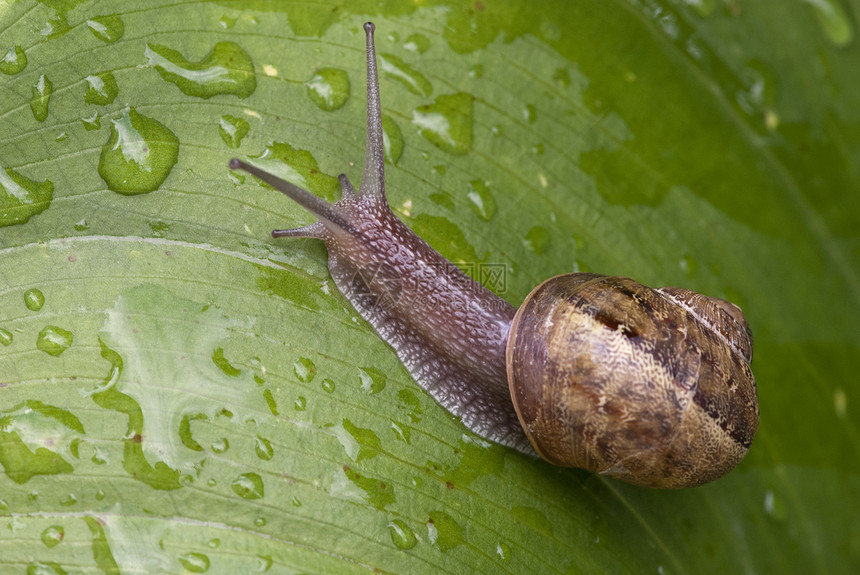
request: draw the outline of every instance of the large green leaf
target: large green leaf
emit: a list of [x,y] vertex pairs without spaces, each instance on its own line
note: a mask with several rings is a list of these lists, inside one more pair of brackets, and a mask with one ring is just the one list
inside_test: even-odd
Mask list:
[[[860,561],[860,329],[860,47],[855,37],[860,4],[854,0],[806,1],[641,0],[528,2],[143,2],[0,2],[0,467],[0,569],[3,573],[310,572],[628,572],[633,573],[856,572]],[[631,276],[651,285],[680,285],[742,304],[756,337],[755,362],[762,414],[760,431],[746,460],[722,481],[684,492],[656,492],[545,464],[476,438],[426,396],[332,285],[319,241],[269,239],[268,230],[311,222],[309,215],[257,181],[228,173],[227,159],[265,154],[267,165],[332,200],[339,171],[359,183],[363,161],[365,87],[362,21],[376,21],[387,135],[392,144],[387,176],[390,202],[405,221],[443,253],[477,276],[486,264],[505,264],[505,281],[492,287],[515,304],[542,278],[576,269]]]

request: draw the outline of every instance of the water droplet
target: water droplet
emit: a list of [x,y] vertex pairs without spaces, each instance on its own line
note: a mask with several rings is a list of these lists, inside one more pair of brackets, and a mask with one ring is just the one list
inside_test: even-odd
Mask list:
[[0,511],[8,511],[9,508],[7,503],[4,499],[0,498]]
[[124,33],[124,24],[120,16],[113,14],[109,15],[95,17],[86,21],[86,23],[95,37],[106,43],[114,43],[120,39]]
[[229,441],[225,438],[219,438],[212,441],[211,448],[213,452],[218,454],[225,453],[229,448]]
[[716,6],[716,0],[685,0],[685,3],[693,8],[700,16],[705,17],[709,16],[712,13]]
[[264,487],[262,479],[257,473],[249,472],[240,475],[232,482],[231,486],[234,492],[241,497],[250,500],[263,498],[264,494]]
[[421,106],[413,111],[412,123],[418,127],[420,133],[430,142],[444,151],[454,154],[464,154],[468,152],[472,144],[473,108],[473,99],[471,95],[464,93],[439,96],[433,104]]
[[307,93],[312,102],[324,111],[332,111],[341,108],[350,97],[350,84],[348,75],[343,69],[325,67],[316,70],[313,77],[305,83]]
[[378,436],[373,430],[356,426],[348,419],[342,420],[342,430],[348,433],[348,437],[335,433],[347,452],[347,455],[357,462],[363,459],[370,459],[374,457],[381,451],[381,442]]
[[23,298],[24,297],[25,306],[32,311],[39,311],[43,306],[45,302],[44,294],[38,288],[32,288],[25,291]]
[[30,103],[30,107],[34,117],[39,122],[43,122],[47,119],[48,113],[49,102],[53,91],[53,87],[51,82],[43,73],[37,82],[33,85],[32,92],[32,97]]
[[764,503],[764,509],[767,514],[779,520],[784,520],[788,516],[788,512],[784,502],[781,498],[777,498],[772,490],[768,490],[765,492]]
[[492,219],[497,211],[497,206],[495,200],[486,183],[480,180],[472,180],[469,185],[469,190],[467,197],[475,214],[483,221],[488,221]]
[[67,575],[67,571],[61,567],[59,563],[48,561],[31,561],[27,566],[27,575]]
[[214,549],[220,548],[221,542],[219,538],[215,538],[210,540],[206,543],[207,547]]
[[210,560],[206,555],[196,552],[190,552],[182,556],[178,557],[179,561],[187,571],[194,573],[204,573],[210,568]]
[[403,153],[404,146],[404,142],[401,130],[397,123],[387,115],[383,115],[383,143],[385,159],[395,165]]
[[409,36],[403,46],[404,49],[411,52],[424,53],[430,48],[431,44],[430,40],[425,36],[419,33],[414,33]]
[[291,500],[292,505],[295,507],[301,507],[302,503],[300,499],[297,498],[299,497],[293,496]]
[[73,344],[73,334],[66,330],[56,326],[48,326],[42,329],[38,336],[36,344],[37,349],[45,353],[54,357],[58,357]]
[[411,92],[420,96],[430,96],[433,90],[432,85],[423,74],[418,71],[393,54],[378,53],[379,70],[389,78],[394,80],[405,86]]
[[96,112],[91,116],[87,118],[82,118],[81,121],[86,131],[92,131],[100,129],[101,125],[100,118],[99,114]]
[[156,190],[170,173],[178,158],[179,140],[173,132],[155,119],[139,114],[132,108],[126,108],[119,119],[111,120],[110,136],[102,149],[98,169],[100,175],[110,190],[126,195],[132,195],[150,192]]
[[245,119],[235,117],[231,115],[223,115],[220,120],[219,125],[219,132],[222,139],[230,148],[238,148],[241,144],[242,139],[248,134],[250,127],[249,123]]
[[689,277],[695,277],[697,274],[697,263],[695,259],[688,255],[683,256],[679,263],[679,267],[684,274]]
[[294,403],[294,407],[296,411],[304,411],[306,408],[306,398],[303,396],[298,396],[295,401]]
[[54,189],[53,183],[49,180],[38,181],[30,179],[19,174],[10,168],[4,169],[0,166],[0,227],[26,223],[31,216],[41,213],[50,206]]
[[391,423],[391,427],[394,432],[396,439],[403,442],[409,444],[411,443],[411,431],[409,427],[405,425],[400,424],[396,422],[392,421]]
[[436,204],[444,207],[452,212],[456,210],[456,206],[452,195],[446,192],[436,192],[429,195],[429,199]]
[[233,28],[238,20],[237,17],[225,14],[221,16],[218,22],[221,27],[226,30]]
[[273,565],[273,561],[272,557],[268,556],[257,556],[257,572],[268,572]]
[[272,414],[273,415],[277,416],[279,413],[276,402],[270,389],[265,389],[263,392],[263,396]]
[[215,366],[223,373],[229,377],[236,377],[240,376],[242,372],[231,364],[224,356],[224,352],[223,348],[219,347],[213,350],[212,359]]
[[[286,143],[275,142],[268,146],[261,156],[254,158],[249,158],[252,164],[292,183],[297,186],[310,191],[332,203],[339,195],[340,185],[337,178],[326,174],[321,171],[316,160],[310,152],[306,150],[297,149]],[[269,188],[268,184],[260,182],[262,186]]]
[[428,531],[428,538],[431,544],[443,552],[450,550],[464,543],[464,536],[462,527],[448,514],[442,511],[431,511],[429,514],[429,519],[427,523]]
[[184,94],[208,99],[213,96],[223,94],[233,94],[240,98],[247,98],[256,90],[256,79],[252,60],[249,54],[237,44],[233,42],[217,42],[210,53],[199,62],[190,62],[179,52],[162,45],[147,44],[145,55],[148,59],[147,66],[155,68],[164,80],[175,84]]
[[254,525],[258,527],[264,527],[267,523],[267,522],[266,518],[261,516],[254,519]]
[[537,255],[542,255],[546,250],[550,241],[550,235],[547,229],[541,226],[535,226],[528,231],[524,240],[524,243],[527,248]]
[[537,118],[535,106],[531,104],[527,104],[523,110],[523,117],[526,122],[531,124],[535,122]]
[[544,154],[544,147],[543,143],[537,143],[532,147],[532,151],[534,154],[539,156]]
[[407,388],[403,388],[398,393],[398,399],[405,408],[411,408],[411,409],[408,415],[411,422],[416,423],[420,422],[423,411],[420,400],[413,390]]
[[347,479],[363,493],[360,497],[367,503],[380,510],[391,504],[395,503],[396,498],[393,486],[383,481],[363,474],[347,466],[343,466],[342,470]]
[[64,498],[60,501],[61,506],[69,507],[75,505],[78,501],[77,496],[71,493]]
[[802,0],[812,7],[818,20],[819,24],[830,42],[839,47],[844,47],[848,45],[852,42],[854,32],[852,23],[842,6],[839,0]]
[[335,391],[336,385],[334,381],[328,378],[324,378],[321,385],[323,390],[328,393],[332,393]]
[[45,529],[41,534],[41,539],[44,545],[50,548],[54,547],[60,543],[64,537],[64,528],[59,525],[51,526]]
[[69,138],[68,134],[66,132],[62,132],[55,137],[55,141],[60,142],[64,141]]
[[13,341],[13,334],[6,329],[0,328],[0,343],[4,346],[9,346]]
[[75,230],[80,232],[85,231],[89,229],[89,225],[87,221],[84,219],[82,219],[73,226]]
[[506,562],[510,561],[511,555],[511,550],[509,544],[500,541],[497,545],[496,552],[500,559]]
[[118,87],[115,78],[111,72],[105,72],[98,75],[91,75],[86,77],[88,88],[85,95],[85,103],[95,105],[107,105],[113,102],[118,94]]
[[402,519],[395,519],[388,524],[389,532],[392,542],[398,549],[406,550],[413,548],[417,543],[417,537],[409,526]]
[[571,84],[571,78],[569,70],[563,67],[557,69],[554,73],[552,77],[559,85],[560,87],[565,88],[569,87]]
[[484,71],[483,65],[479,63],[474,65],[470,71],[469,76],[474,79],[479,79],[483,77]]
[[513,506],[510,511],[513,516],[523,523],[551,538],[553,537],[554,533],[553,525],[547,518],[545,514],[535,508],[526,506]]
[[0,72],[1,72],[7,75],[14,75],[19,73],[25,69],[28,63],[26,54],[20,46],[16,45],[9,49],[0,61]]
[[255,452],[260,459],[267,461],[273,459],[274,451],[271,442],[267,439],[260,436],[255,436]]
[[374,394],[381,392],[385,388],[387,380],[387,376],[383,373],[372,368],[359,368],[360,389],[365,393]]
[[315,378],[317,371],[316,367],[313,361],[307,358],[301,357],[294,364],[294,374],[298,380],[305,383],[309,383]]

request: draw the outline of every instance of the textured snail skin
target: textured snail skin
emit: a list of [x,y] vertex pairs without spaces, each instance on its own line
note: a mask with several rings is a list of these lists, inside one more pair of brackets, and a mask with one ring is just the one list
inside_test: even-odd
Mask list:
[[752,351],[750,331],[740,309],[730,303],[678,288],[650,289],[630,279],[573,273],[546,281],[531,293],[518,311],[450,263],[396,217],[385,196],[383,137],[372,23],[366,23],[367,59],[367,145],[363,181],[358,192],[341,173],[342,198],[332,205],[308,192],[238,159],[230,160],[231,169],[243,169],[265,181],[313,213],[320,221],[298,228],[272,231],[273,237],[306,237],[324,240],[329,254],[328,268],[337,287],[396,353],[418,384],[476,434],[528,454],[537,453],[556,465],[580,467],[640,485],[662,488],[692,487],[717,478],[734,468],[747,451],[758,424],[756,389],[749,367]]

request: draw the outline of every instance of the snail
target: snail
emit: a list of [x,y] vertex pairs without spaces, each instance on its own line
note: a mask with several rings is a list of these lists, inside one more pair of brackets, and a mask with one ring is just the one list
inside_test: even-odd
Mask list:
[[533,290],[518,309],[464,274],[399,220],[387,203],[384,182],[383,132],[372,22],[365,23],[367,64],[367,135],[363,179],[358,192],[341,173],[342,198],[333,204],[237,158],[228,167],[248,171],[306,208],[319,220],[299,228],[272,231],[273,238],[318,238],[327,246],[329,270],[339,290],[392,348],[419,385],[477,435],[529,454],[536,453],[555,465],[582,468],[638,485],[660,488],[686,488],[715,480],[733,469],[747,453],[759,422],[756,386],[749,364],[752,356],[751,332],[739,307],[728,302],[679,288],[652,289],[628,278],[576,272],[548,279]]

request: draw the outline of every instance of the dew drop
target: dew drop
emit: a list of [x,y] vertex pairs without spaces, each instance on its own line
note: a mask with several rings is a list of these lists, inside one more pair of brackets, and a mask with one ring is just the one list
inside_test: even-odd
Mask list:
[[686,4],[691,7],[702,17],[707,17],[712,14],[716,6],[716,0],[685,0]]
[[829,41],[838,47],[844,47],[850,44],[853,39],[854,32],[852,23],[839,1],[840,0],[802,0],[812,7],[818,20],[819,24]]
[[231,115],[223,115],[220,120],[219,125],[219,133],[223,141],[231,148],[238,148],[241,144],[242,139],[248,134],[250,127],[249,123],[245,119],[235,117]]
[[301,501],[298,497],[294,496],[293,496],[291,500],[292,505],[295,507],[299,507],[303,506]]
[[536,121],[537,115],[535,106],[531,104],[527,104],[523,110],[523,117],[526,122],[532,125]]
[[266,403],[269,408],[271,413],[276,416],[279,414],[277,404],[270,389],[265,389],[263,392],[263,396]]
[[50,98],[53,91],[53,85],[46,75],[42,74],[37,82],[33,86],[30,107],[34,117],[38,122],[44,122],[47,118]]
[[294,403],[294,407],[296,411],[304,411],[306,408],[306,398],[303,396],[298,396],[295,401]]
[[369,394],[376,394],[380,392],[385,388],[387,380],[387,376],[383,373],[372,368],[359,368],[360,390]]
[[75,505],[78,501],[77,496],[69,492],[60,502],[61,506],[69,507]]
[[[215,366],[223,373],[229,377],[237,377],[241,375],[241,370],[233,366],[225,356],[223,348],[219,347],[214,349],[212,355],[212,360]],[[154,229],[152,230],[158,235],[157,231]]]
[[120,16],[113,14],[109,15],[95,17],[86,21],[87,25],[94,36],[105,43],[115,43],[124,35],[124,24]]
[[37,338],[36,347],[41,351],[54,357],[58,357],[73,344],[73,335],[71,332],[56,326],[49,326],[42,329]]
[[51,548],[61,543],[64,537],[64,528],[59,525],[51,526],[45,529],[41,534],[41,540],[46,547]]
[[391,163],[396,165],[402,154],[404,149],[404,142],[401,130],[397,123],[389,116],[383,114],[383,143],[385,159]]
[[31,311],[39,311],[43,306],[45,302],[44,294],[38,288],[32,288],[25,291],[24,298],[25,306]]
[[432,85],[423,74],[407,64],[400,58],[392,54],[380,53],[378,55],[379,69],[385,76],[398,82],[404,86],[411,92],[420,96],[430,96],[433,90]]
[[261,516],[254,519],[254,525],[258,527],[264,527],[267,523],[267,522],[266,518]]
[[252,164],[292,183],[297,186],[311,191],[328,201],[334,201],[339,197],[340,185],[338,179],[322,172],[316,160],[310,152],[306,150],[297,149],[286,143],[275,142],[267,146],[262,156],[250,159]]
[[86,131],[93,131],[101,128],[100,115],[96,112],[91,116],[86,118],[82,118],[81,121]]
[[415,52],[423,54],[425,52],[430,48],[431,44],[430,40],[425,36],[419,33],[414,33],[408,37],[403,45],[403,49],[411,52]]
[[496,549],[496,553],[500,558],[501,560],[506,562],[510,561],[511,555],[511,549],[508,544],[503,542],[499,542]]
[[492,219],[497,211],[497,206],[494,198],[485,182],[480,180],[472,180],[469,185],[469,191],[466,197],[470,203],[475,214],[483,221],[488,221]]
[[417,537],[410,527],[402,519],[394,519],[388,524],[389,532],[392,542],[398,549],[405,550],[413,548],[417,543]]
[[0,61],[0,72],[1,72],[7,75],[14,75],[19,73],[25,69],[28,62],[26,54],[20,46],[16,45],[9,49]]
[[324,378],[322,382],[321,386],[324,391],[328,393],[332,393],[335,391],[336,385],[334,381],[328,378]]
[[251,500],[256,499],[261,499],[264,495],[264,487],[262,479],[259,475],[253,472],[249,472],[240,475],[234,479],[231,485],[234,492],[242,498]]
[[537,255],[542,255],[546,250],[550,241],[550,235],[547,229],[541,226],[535,226],[528,231],[524,240],[524,243],[527,248]]
[[410,445],[411,441],[411,432],[410,428],[406,426],[396,422],[392,421],[391,426],[397,440],[401,441]]
[[421,421],[421,416],[423,413],[420,400],[413,390],[407,388],[403,388],[398,393],[398,400],[404,407],[409,409],[408,417],[412,423],[417,423]]
[[110,72],[105,72],[98,75],[91,75],[86,77],[88,87],[85,96],[85,103],[93,105],[107,105],[113,102],[118,94],[118,87],[114,75]]
[[273,459],[274,451],[271,442],[267,439],[260,436],[255,436],[255,449],[256,455],[261,459],[267,461]]
[[147,66],[155,68],[163,79],[174,84],[185,94],[206,99],[216,95],[231,94],[241,98],[249,97],[256,90],[256,79],[252,60],[249,54],[235,42],[217,42],[210,53],[199,62],[190,62],[179,52],[162,45],[148,44],[145,51]]
[[464,93],[439,96],[434,103],[418,107],[413,112],[412,123],[419,129],[419,133],[434,145],[447,152],[458,155],[466,154],[472,146],[473,108],[473,99],[471,95]]
[[34,215],[41,213],[50,206],[53,197],[54,185],[50,180],[36,181],[21,175],[10,168],[4,169],[0,166],[0,227],[26,223]]
[[321,68],[316,70],[313,77],[305,83],[307,94],[314,104],[324,111],[331,111],[339,109],[346,103],[350,96],[350,84],[348,75],[345,71],[337,68]]
[[4,346],[9,346],[13,341],[13,334],[6,329],[0,328],[0,343]]
[[267,572],[270,570],[273,564],[273,559],[269,556],[261,556],[257,555],[257,571],[262,573]]
[[179,562],[181,563],[186,570],[192,573],[204,573],[210,568],[210,561],[208,557],[202,553],[190,552],[182,556],[178,557]]
[[84,219],[82,219],[74,225],[74,229],[79,232],[85,231],[89,229],[89,225],[87,221]]
[[27,575],[66,575],[67,571],[61,567],[59,563],[48,561],[31,561],[27,566]]
[[150,192],[156,190],[170,173],[178,158],[179,140],[173,132],[155,119],[137,113],[134,108],[126,108],[119,119],[111,120],[110,136],[102,149],[98,168],[99,174],[111,190],[126,195],[132,195]]
[[482,78],[484,73],[484,69],[482,64],[478,63],[473,66],[469,73],[469,76],[474,79],[478,79]]
[[429,519],[427,523],[428,531],[428,538],[431,544],[443,552],[450,550],[464,543],[463,529],[452,516],[442,511],[431,511],[429,514]]
[[309,383],[315,378],[317,371],[316,367],[313,361],[307,358],[301,357],[294,364],[294,374],[298,380],[305,383]]
[[695,277],[697,274],[697,262],[692,256],[686,255],[679,261],[679,266],[682,272],[688,277]]
[[218,438],[212,442],[211,447],[213,452],[219,454],[224,453],[229,450],[229,441],[225,438]]
[[560,87],[565,88],[569,87],[571,84],[571,78],[569,70],[563,67],[556,69],[552,77],[557,83]]

